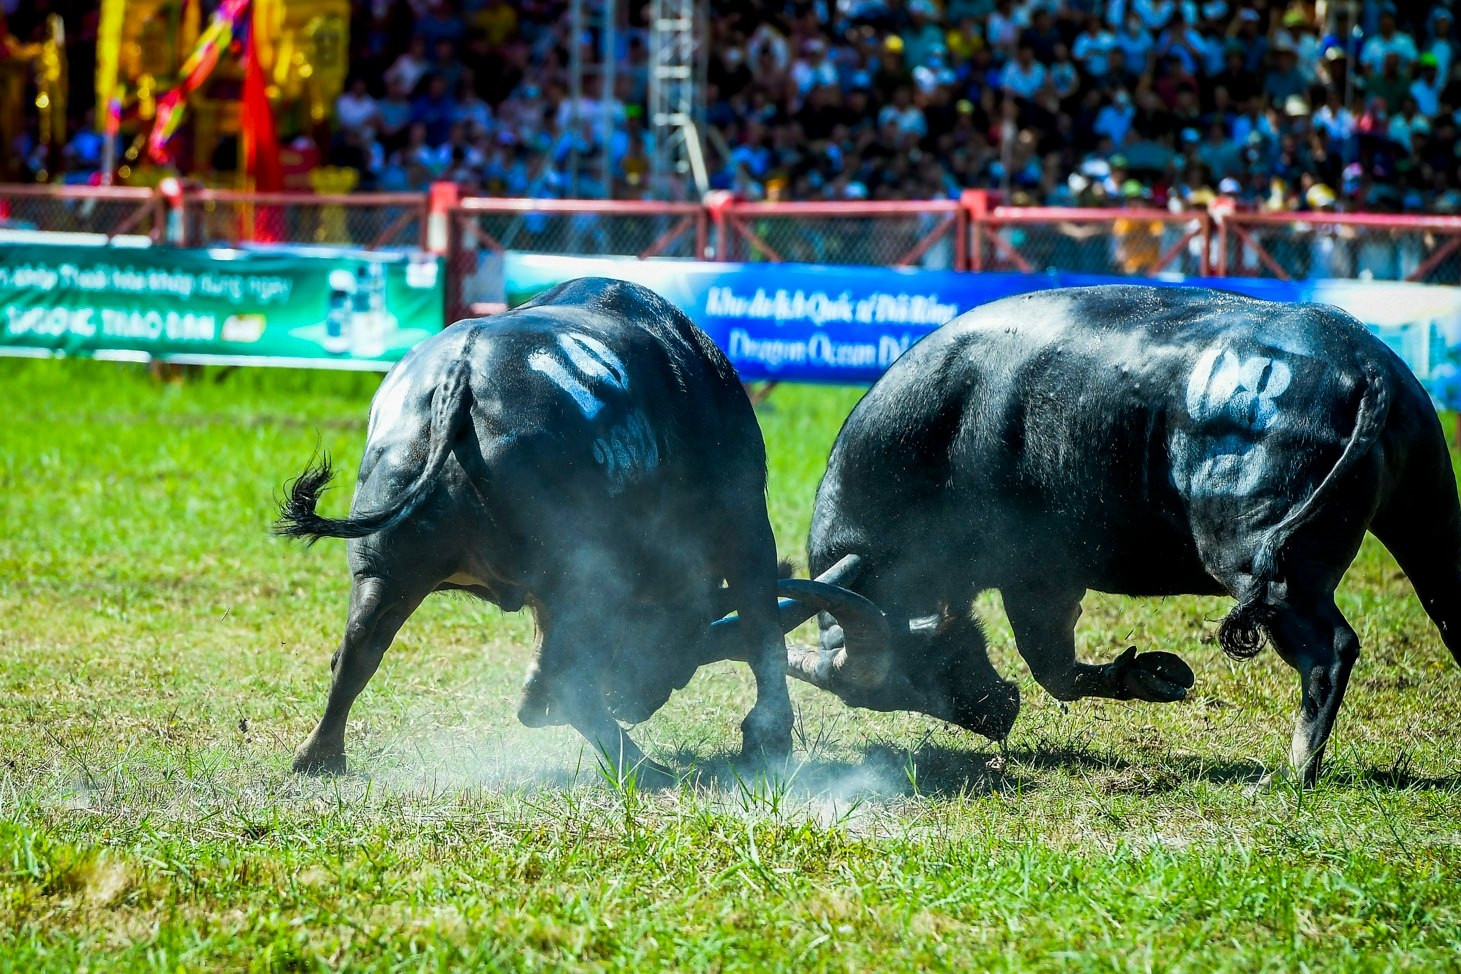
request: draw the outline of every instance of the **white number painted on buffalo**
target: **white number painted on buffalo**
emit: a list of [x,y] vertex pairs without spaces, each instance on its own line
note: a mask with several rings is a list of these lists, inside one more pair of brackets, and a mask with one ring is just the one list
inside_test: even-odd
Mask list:
[[621,493],[629,481],[657,467],[659,459],[658,448],[653,431],[640,413],[632,412],[623,422],[595,441],[592,448],[595,461],[603,466],[609,478],[611,495]]
[[1186,406],[1190,417],[1198,423],[1216,427],[1205,437],[1199,456],[1191,456],[1191,439],[1183,432],[1174,437],[1173,447],[1186,470],[1177,472],[1178,483],[1192,496],[1245,495],[1257,489],[1267,464],[1267,451],[1259,436],[1279,418],[1279,399],[1292,383],[1292,370],[1286,362],[1263,355],[1242,357],[1230,349],[1212,346],[1200,356],[1190,376],[1186,392]]

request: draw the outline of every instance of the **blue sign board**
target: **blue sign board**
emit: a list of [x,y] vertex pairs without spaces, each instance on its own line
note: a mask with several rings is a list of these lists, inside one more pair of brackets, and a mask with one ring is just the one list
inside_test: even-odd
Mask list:
[[[873,382],[914,342],[941,324],[974,307],[1015,294],[1060,287],[1133,282],[1131,278],[1076,274],[977,273],[876,267],[587,258],[508,253],[504,269],[509,304],[516,305],[558,282],[581,276],[615,277],[644,284],[683,310],[725,350],[743,379],[858,384]],[[1341,306],[1366,323],[1407,361],[1442,404],[1455,409],[1461,402],[1461,289],[1414,284],[1356,281],[1286,281],[1258,279],[1170,277],[1147,281],[1159,285],[1207,286],[1277,301],[1314,301]]]

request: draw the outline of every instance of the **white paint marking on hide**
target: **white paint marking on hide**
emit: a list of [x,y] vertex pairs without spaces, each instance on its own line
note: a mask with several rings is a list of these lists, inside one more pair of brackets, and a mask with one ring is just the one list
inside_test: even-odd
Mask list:
[[1286,362],[1259,355],[1241,359],[1230,350],[1213,346],[1201,355],[1189,378],[1186,400],[1189,413],[1197,422],[1207,422],[1225,415],[1237,425],[1256,432],[1268,428],[1278,416],[1277,399],[1289,388],[1293,372]]
[[620,389],[627,389],[627,375],[622,363],[602,342],[591,336],[575,332],[558,336],[558,343],[581,373],[597,380],[603,381]]
[[528,359],[528,367],[545,375],[572,397],[585,417],[591,420],[601,411],[604,405],[579,378],[571,375],[554,354],[545,350],[540,350],[531,354]]
[[[1258,487],[1268,460],[1265,446],[1254,438],[1275,423],[1279,413],[1277,400],[1292,383],[1292,369],[1286,362],[1260,355],[1241,358],[1229,349],[1213,346],[1204,351],[1193,368],[1186,391],[1186,405],[1190,416],[1199,423],[1227,422],[1230,430],[1211,442],[1191,470],[1175,471],[1180,487],[1195,496],[1246,495]],[[1180,457],[1191,455],[1190,439],[1181,432],[1174,437],[1173,448]]]
[[[1194,497],[1229,496],[1244,496],[1254,491],[1259,485],[1267,460],[1267,449],[1262,443],[1255,444],[1245,440],[1234,441],[1226,439],[1209,447],[1192,469],[1174,470],[1176,484],[1184,493]],[[1186,433],[1179,432],[1173,436],[1173,450],[1179,455],[1190,455],[1190,439]]]
[[656,468],[659,460],[658,448],[652,429],[640,413],[632,412],[623,422],[595,441],[591,450],[595,461],[603,467],[609,479],[611,496],[621,493],[631,480],[635,480]]
[[402,372],[392,372],[387,375],[373,398],[367,427],[367,440],[373,438],[378,428],[384,429],[394,426],[401,416],[404,405],[404,391],[401,387],[406,384]]

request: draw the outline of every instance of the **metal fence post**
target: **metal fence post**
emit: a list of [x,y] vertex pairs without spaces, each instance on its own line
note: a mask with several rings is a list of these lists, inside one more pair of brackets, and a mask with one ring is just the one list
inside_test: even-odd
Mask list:
[[734,194],[726,190],[714,190],[704,195],[703,206],[708,213],[714,229],[714,260],[723,262],[731,259],[729,254],[730,246],[727,223],[727,212],[735,202]]
[[983,190],[965,190],[960,197],[961,209],[966,213],[966,230],[969,236],[968,253],[969,271],[983,271],[983,253],[982,236],[984,232],[984,221],[988,214],[988,193]]

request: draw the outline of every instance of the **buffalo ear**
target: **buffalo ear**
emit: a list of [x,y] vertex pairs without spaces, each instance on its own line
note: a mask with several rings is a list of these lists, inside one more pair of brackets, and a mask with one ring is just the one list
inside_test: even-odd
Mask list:
[[780,579],[793,578],[796,574],[796,568],[794,563],[791,558],[783,557],[778,561],[777,568],[777,577]]

